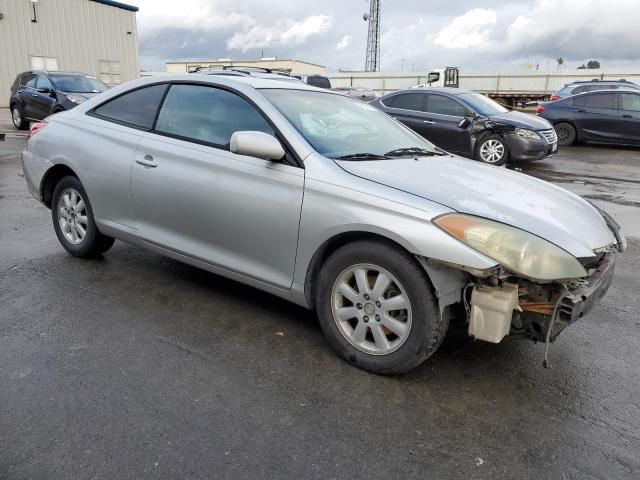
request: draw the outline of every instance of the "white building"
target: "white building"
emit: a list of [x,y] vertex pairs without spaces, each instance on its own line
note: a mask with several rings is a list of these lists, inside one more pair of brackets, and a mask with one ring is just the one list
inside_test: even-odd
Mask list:
[[112,86],[139,77],[138,40],[136,22],[137,7],[110,0],[0,0],[0,107],[8,107],[10,87],[18,73],[32,69],[39,69],[83,72],[94,75]]

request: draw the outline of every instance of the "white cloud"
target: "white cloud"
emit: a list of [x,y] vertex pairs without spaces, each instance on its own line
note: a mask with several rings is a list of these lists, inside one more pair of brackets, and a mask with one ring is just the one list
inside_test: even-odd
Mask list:
[[329,17],[325,15],[312,15],[301,21],[281,20],[270,26],[258,24],[254,24],[249,28],[234,34],[227,42],[227,49],[240,49],[244,52],[254,48],[259,48],[281,46],[290,46],[299,45],[305,42],[308,38],[328,31],[331,27],[331,22]]
[[352,36],[350,35],[345,35],[336,46],[337,51],[338,50],[342,50],[349,46],[350,45],[352,40]]
[[495,10],[479,8],[475,8],[466,12],[461,16],[455,17],[451,23],[446,27],[439,31],[434,41],[437,44],[449,48],[463,49],[469,47],[481,45],[486,42],[491,31],[496,23],[497,17]]

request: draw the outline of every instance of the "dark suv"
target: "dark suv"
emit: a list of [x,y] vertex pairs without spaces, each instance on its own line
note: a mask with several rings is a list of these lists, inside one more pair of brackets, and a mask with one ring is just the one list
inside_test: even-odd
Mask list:
[[9,103],[14,125],[17,129],[23,130],[28,128],[29,122],[41,120],[54,113],[70,109],[90,98],[108,89],[107,85],[90,75],[82,73],[66,72],[50,72],[38,70],[23,72],[17,76],[11,88],[11,95]]
[[550,100],[553,101],[561,100],[570,96],[593,91],[619,89],[640,90],[640,86],[632,82],[627,81],[623,79],[619,80],[601,80],[596,79],[589,81],[578,81],[567,84],[561,89],[551,96]]

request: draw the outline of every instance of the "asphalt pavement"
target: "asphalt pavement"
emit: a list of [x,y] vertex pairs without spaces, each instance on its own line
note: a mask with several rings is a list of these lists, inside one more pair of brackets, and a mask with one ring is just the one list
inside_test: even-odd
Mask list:
[[511,339],[496,345],[472,341],[462,332],[452,332],[437,353],[413,373],[395,377],[375,376],[348,365],[331,352],[312,313],[256,290],[118,241],[101,260],[80,260],[67,255],[55,238],[49,211],[29,196],[18,160],[23,140],[10,138],[0,144],[0,470],[0,479],[284,478],[457,479],[636,479],[640,477],[640,299],[639,150],[578,147],[562,149],[556,158],[520,166],[523,170],[589,196],[616,216],[632,239],[630,249],[619,262],[612,288],[591,314],[564,332],[550,350],[551,370],[542,368],[543,345]]

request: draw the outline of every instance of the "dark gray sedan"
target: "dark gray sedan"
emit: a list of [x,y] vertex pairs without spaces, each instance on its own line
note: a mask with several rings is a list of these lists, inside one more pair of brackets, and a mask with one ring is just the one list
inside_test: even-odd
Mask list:
[[502,165],[510,161],[537,160],[553,155],[557,152],[557,135],[551,124],[543,119],[525,113],[510,111],[486,96],[465,89],[428,87],[398,91],[372,101],[371,105],[389,114],[444,150],[495,165]]

